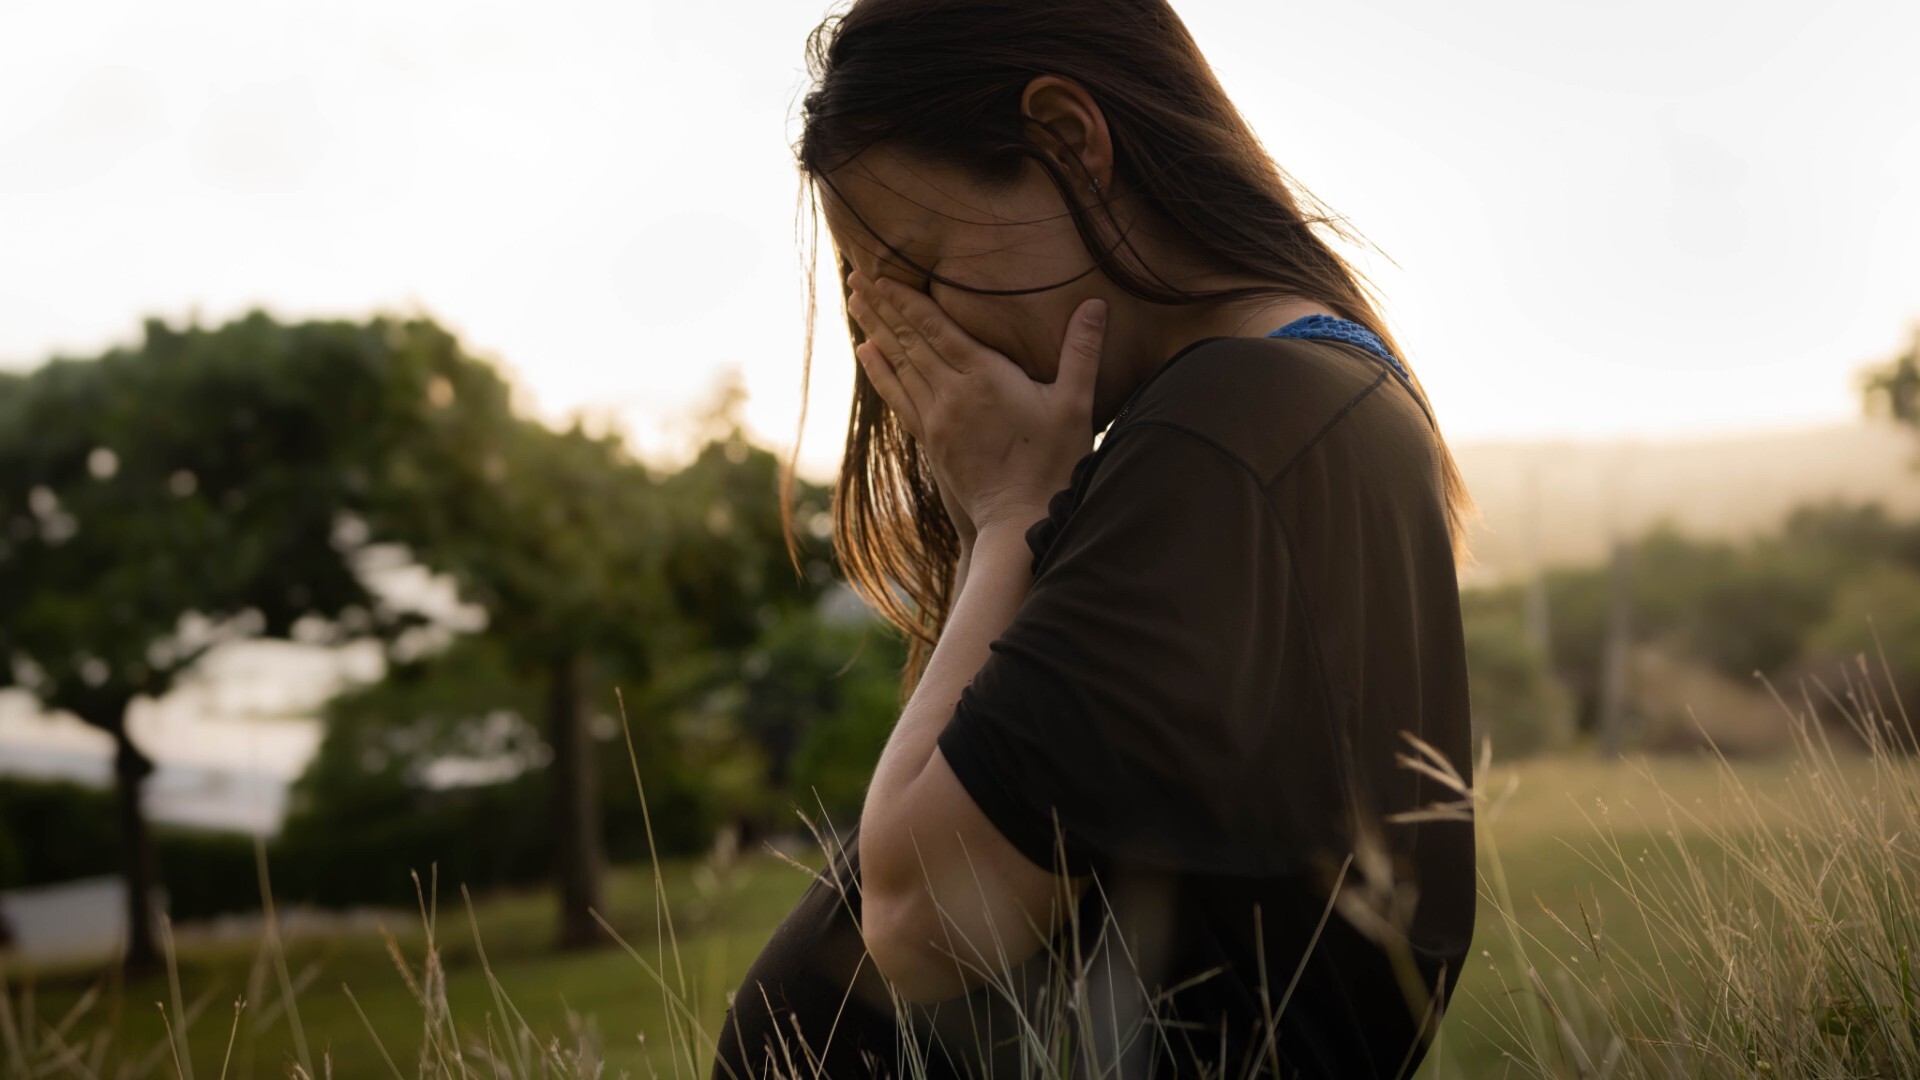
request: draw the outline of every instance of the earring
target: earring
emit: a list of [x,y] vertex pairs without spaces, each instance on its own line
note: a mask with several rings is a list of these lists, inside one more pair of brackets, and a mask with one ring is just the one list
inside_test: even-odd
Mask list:
[[1090,190],[1097,195],[1100,193],[1100,186],[1097,177],[1095,178],[1090,178]]

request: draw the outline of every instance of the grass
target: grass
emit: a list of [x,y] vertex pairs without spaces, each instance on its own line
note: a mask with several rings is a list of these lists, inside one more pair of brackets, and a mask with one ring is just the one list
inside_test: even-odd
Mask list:
[[[1632,771],[1644,788],[1638,799],[1595,797],[1561,844],[1584,864],[1551,896],[1501,886],[1500,821],[1494,816],[1483,855],[1493,881],[1476,950],[1486,973],[1450,1021],[1473,1034],[1482,1057],[1464,1075],[1490,1075],[1497,1063],[1515,1075],[1593,1077],[1916,1076],[1920,1069],[1920,743],[1898,700],[1880,697],[1863,656],[1840,689],[1804,688],[1798,705],[1779,698],[1794,739],[1794,754],[1762,771],[1709,759],[1711,786],[1692,792],[1639,761]],[[1817,699],[1866,746],[1865,754],[1836,746],[1827,727],[1812,722]]]
[[[610,1077],[623,1068],[645,1076],[639,1033],[664,1039],[666,1009],[660,991],[630,957],[614,949],[558,954],[549,949],[556,918],[552,896],[544,892],[493,894],[474,902],[472,925],[458,891],[442,883],[434,947],[449,1015],[479,1022],[496,1007],[485,972],[488,966],[536,1033],[568,1035],[567,1009],[592,1018],[606,1045]],[[201,1075],[218,1075],[236,997],[247,1001],[236,1039],[234,1076],[284,1075],[281,1064],[296,1058],[292,1031],[266,942],[185,950],[177,959],[191,1025],[182,1025],[164,976],[126,987],[116,1007],[112,983],[101,984],[83,1014],[88,1038],[107,1037],[113,1059],[154,1059],[165,1077],[174,1075],[157,1001],[168,1001],[177,1035],[186,1026],[184,1042]],[[423,1010],[379,935],[291,936],[283,945],[299,1015],[311,1056],[331,1055],[337,1077],[390,1075],[372,1036],[402,1062],[422,1040]],[[706,865],[681,860],[662,870],[692,988],[689,1000],[707,1006],[704,1023],[711,1031],[718,1023],[728,979],[736,981],[804,884],[802,874],[767,855],[744,860],[724,898],[699,887]],[[96,986],[97,969],[73,967],[12,975],[13,1013],[23,1034],[34,1029],[26,1015],[53,1025]],[[650,873],[627,867],[609,875],[607,919],[634,943],[651,943],[653,883]],[[423,919],[400,912],[388,925],[416,980],[420,980],[429,941]],[[14,1075],[6,1066],[8,1048],[0,1044],[0,1075]],[[473,927],[487,950],[483,968]],[[348,988],[371,1023],[362,1024]]]
[[[1420,1076],[1920,1076],[1920,771],[1898,750],[1904,715],[1875,698],[1862,661],[1861,680],[1827,696],[1867,738],[1868,752],[1847,752],[1807,720],[1819,693],[1781,705],[1796,726],[1797,752],[1782,760],[1732,763],[1721,759],[1542,759],[1482,769],[1472,792],[1481,834],[1481,906],[1472,960]],[[727,995],[826,858],[718,851],[710,858],[618,869],[610,877],[603,925],[627,947],[566,955],[548,951],[554,900],[544,892],[494,894],[474,902],[426,874],[419,911],[378,934],[294,937],[170,952],[169,975],[123,987],[87,968],[0,972],[0,1071],[7,1075],[150,1076],[706,1076]],[[1035,1021],[1035,1059],[1058,1071],[1058,1029]]]

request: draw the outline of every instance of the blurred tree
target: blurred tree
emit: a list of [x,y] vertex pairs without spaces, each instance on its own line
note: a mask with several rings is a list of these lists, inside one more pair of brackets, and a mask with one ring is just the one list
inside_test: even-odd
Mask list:
[[1613,541],[1608,571],[1609,589],[1607,623],[1601,667],[1602,675],[1598,722],[1599,751],[1604,760],[1619,756],[1627,722],[1627,701],[1631,688],[1627,654],[1634,637],[1635,607],[1635,575],[1633,571],[1633,544],[1617,536]]
[[[689,646],[709,648],[737,660],[786,610],[814,605],[836,576],[837,568],[831,553],[810,555],[802,542],[802,562],[797,568],[786,551],[784,530],[777,499],[780,463],[774,454],[749,442],[737,420],[731,420],[725,432],[704,445],[692,462],[662,480],[664,511],[670,534],[665,576],[677,610],[686,615]],[[824,488],[796,478],[794,519],[804,529],[824,514],[830,496]]]
[[1574,698],[1553,671],[1528,623],[1527,607],[1533,602],[1534,585],[1529,582],[1502,587],[1470,590],[1462,594],[1462,615],[1467,655],[1474,745],[1490,737],[1496,757],[1505,761],[1566,746],[1574,732]]
[[1870,416],[1885,416],[1912,426],[1920,426],[1920,322],[1916,322],[1911,328],[1911,340],[1906,350],[1880,364],[1869,366],[1861,371],[1859,378],[1865,412]]
[[[142,782],[153,766],[126,733],[126,710],[137,697],[159,697],[212,646],[248,636],[275,636],[335,644],[370,633],[394,644],[426,620],[381,601],[359,572],[369,548],[397,543],[428,568],[452,575],[463,598],[487,611],[489,631],[519,675],[539,679],[550,754],[551,837],[561,900],[561,942],[599,940],[592,918],[604,859],[586,707],[613,673],[647,685],[676,657],[738,654],[788,606],[811,604],[833,572],[824,558],[796,567],[783,551],[774,456],[747,446],[734,414],[742,395],[723,395],[717,417],[728,431],[664,486],[629,455],[618,435],[554,430],[515,415],[505,379],[427,319],[280,323],[258,310],[219,328],[174,330],[150,318],[143,344],[88,360],[58,359],[29,375],[0,379],[0,678],[113,737],[130,929],[127,964],[139,970],[155,960],[149,896],[159,874],[140,807]],[[809,486],[801,497],[803,522],[820,518],[826,496]]]
[[798,569],[788,552],[779,503],[780,460],[749,442],[732,411],[740,398],[725,394],[722,417],[705,425],[714,436],[688,465],[662,480],[663,495],[671,534],[664,579],[689,636],[679,670],[657,687],[660,704],[704,727],[702,740],[726,809],[743,825],[765,824],[768,801],[790,795],[787,784],[794,752],[821,711],[841,708],[841,687],[831,678],[856,652],[843,635],[827,634],[813,612],[838,575],[834,554],[824,549],[829,492],[794,476],[794,520],[801,530]]
[[[339,693],[325,705],[323,742],[294,787],[288,817],[276,844],[276,888],[292,898],[331,906],[412,902],[408,872],[435,864],[443,881],[479,888],[551,879],[554,862],[553,828],[545,815],[526,813],[527,806],[551,805],[552,752],[540,729],[547,701],[542,676],[513,663],[507,644],[489,632],[462,635],[443,650],[389,668],[384,679]],[[634,726],[636,757],[646,786],[647,810],[642,814],[625,749],[595,755],[591,763],[612,856],[645,857],[647,825],[663,855],[699,851],[713,836],[706,794],[686,768],[668,726],[652,722]],[[656,714],[643,704],[638,714],[654,719]],[[604,710],[594,710],[595,720],[609,721]]]
[[563,432],[511,415],[494,384],[464,385],[449,382],[434,389],[442,408],[434,438],[410,444],[391,464],[392,482],[375,520],[378,534],[405,543],[423,563],[452,577],[464,599],[487,612],[487,633],[498,641],[515,677],[540,685],[547,747],[550,838],[560,907],[558,941],[565,948],[603,941],[591,912],[600,905],[605,856],[589,720],[593,702],[612,704],[604,692],[610,666],[637,680],[648,680],[661,659],[684,647],[692,635],[674,613],[664,581],[671,532],[655,478],[629,453],[618,433],[591,434],[579,420]]
[[[339,693],[324,705],[322,745],[292,788],[287,819],[276,844],[283,851],[275,885],[296,899],[322,902],[403,899],[412,890],[407,871],[425,873],[432,862],[447,883],[480,887],[527,879],[526,850],[538,852],[531,869],[538,878],[552,876],[550,822],[542,815],[521,813],[508,821],[451,820],[455,798],[440,798],[440,791],[492,781],[503,782],[544,771],[552,756],[538,726],[544,702],[538,682],[519,677],[502,640],[486,632],[464,635],[439,652],[390,665],[383,679]],[[380,878],[371,895],[348,893],[332,879],[343,866],[358,866],[361,875]],[[447,824],[474,836],[466,843],[452,844]]]
[[[607,861],[602,794],[612,781],[614,806],[638,808],[624,752],[593,754],[595,716],[604,735],[617,731],[611,684],[623,684],[650,808],[668,812],[657,841],[676,847],[684,829],[705,820],[705,801],[687,784],[667,722],[677,695],[704,694],[738,676],[741,654],[784,612],[811,604],[832,572],[828,562],[810,558],[803,576],[792,568],[781,534],[776,457],[746,443],[735,414],[740,397],[730,393],[717,408],[722,433],[683,469],[659,481],[629,455],[617,434],[588,434],[580,424],[560,433],[529,423],[500,423],[491,411],[450,411],[443,429],[397,469],[396,491],[408,497],[382,513],[381,525],[458,583],[462,597],[488,610],[487,644],[467,642],[418,670],[396,669],[390,679],[418,682],[338,702],[337,719],[357,718],[354,735],[397,770],[429,766],[446,742],[499,715],[543,716],[548,751],[543,786],[553,814],[548,836],[561,896],[561,945],[595,944],[602,938],[590,912],[601,904],[601,875]],[[417,806],[427,790],[417,774],[358,776],[364,761],[354,753],[324,753],[302,788],[317,821],[333,821],[359,797]],[[481,651],[499,658],[500,669],[484,680],[460,675]],[[409,753],[391,753],[400,732],[441,732]],[[801,511],[810,518],[824,507],[824,491],[801,483]]]
[[1770,673],[1797,657],[1812,629],[1828,616],[1837,588],[1870,557],[1864,551],[1830,548],[1790,532],[1782,535],[1760,537],[1716,566],[1704,567],[1689,591],[1692,603],[1674,623],[1673,634],[1683,652],[1703,661],[1719,673],[1744,682],[1758,673]]
[[[1915,599],[1915,589],[1896,569],[1887,568],[1866,585],[1855,585],[1837,605],[1833,616],[1814,637],[1809,650],[1833,652],[1864,645],[1861,639],[1868,615],[1877,612],[1892,623],[1895,632],[1886,647],[1895,674],[1920,671],[1920,645],[1910,635],[1915,628],[1910,613],[1897,607],[1894,601]],[[1911,327],[1908,348],[1878,365],[1869,366],[1860,373],[1863,407],[1868,416],[1885,416],[1920,430],[1920,320]],[[1896,561],[1911,569],[1916,566],[1914,543],[1909,537],[1891,553]],[[1901,701],[1914,700],[1913,692],[1920,687],[1894,688]],[[1878,532],[1878,522],[1855,521],[1854,526],[1866,525],[1869,531]]]
[[1853,503],[1837,499],[1797,507],[1785,520],[1778,543],[1822,554],[1827,558],[1847,565],[1865,559],[1890,561],[1920,570],[1920,521],[1892,519],[1880,503]]
[[0,384],[0,686],[19,686],[50,711],[68,712],[113,738],[121,868],[128,887],[125,964],[135,972],[156,962],[150,895],[160,873],[141,808],[142,784],[154,766],[127,733],[128,708],[138,697],[159,698],[208,650],[224,642],[258,635],[332,643],[369,633],[391,640],[422,621],[379,600],[356,573],[357,559],[373,538],[363,523],[383,500],[386,465],[432,429],[438,386],[498,377],[458,352],[439,329],[421,321],[319,322],[284,327],[257,310],[218,329],[174,329],[148,318],[140,347],[113,349],[96,359],[61,359]]
[[842,823],[860,814],[875,765],[898,719],[899,674],[906,662],[907,644],[897,632],[873,620],[862,635],[844,627],[833,628],[816,643],[826,651],[825,659],[843,661],[831,674],[838,686],[832,710],[818,716],[798,742],[791,765],[793,801],[810,816],[824,812]]
[[707,681],[711,693],[693,706],[693,726],[708,733],[703,748],[715,766],[711,788],[746,845],[765,832],[784,832],[800,826],[794,809],[814,820],[824,811],[842,826],[858,814],[881,749],[899,716],[900,665],[907,659],[904,639],[873,619],[838,621],[819,609],[794,609],[767,628],[736,664]]
[[[1810,634],[1804,668],[1812,672],[1844,666],[1853,688],[1876,705],[1873,711],[1884,725],[1879,734],[1889,748],[1910,753],[1920,751],[1920,729],[1915,728],[1916,703],[1920,703],[1920,574],[1909,568],[1884,563],[1865,568],[1841,590],[1829,617]],[[1850,684],[1835,678],[1827,690],[1809,696],[1817,708],[1827,706],[1826,693],[1846,696]],[[1859,706],[1824,710],[1831,720],[1861,712]]]
[[1544,575],[1553,613],[1551,639],[1553,668],[1574,696],[1576,731],[1598,732],[1600,717],[1600,702],[1610,598],[1609,575],[1603,567],[1580,566],[1550,568]]
[[[1701,661],[1731,678],[1745,682],[1757,671],[1770,672],[1798,656],[1808,633],[1828,615],[1836,588],[1866,561],[1920,546],[1920,537],[1891,522],[1876,508],[1837,505],[1801,508],[1778,534],[1757,537],[1743,545],[1688,536],[1669,522],[1659,522],[1630,545],[1633,618],[1628,644],[1652,646]],[[1577,696],[1581,728],[1599,732],[1613,578],[1607,567],[1559,568],[1548,574],[1556,614],[1554,666]]]

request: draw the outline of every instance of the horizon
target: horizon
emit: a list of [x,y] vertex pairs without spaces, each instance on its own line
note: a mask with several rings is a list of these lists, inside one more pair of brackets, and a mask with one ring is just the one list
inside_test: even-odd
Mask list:
[[[1902,426],[1897,420],[1869,414],[1856,394],[1854,413],[1788,418],[1731,419],[1725,424],[1678,430],[1624,427],[1616,430],[1520,430],[1454,434],[1443,419],[1440,427],[1450,449],[1457,454],[1478,449],[1682,447],[1812,436],[1846,430],[1890,429]],[[637,431],[619,418],[611,419],[631,453],[648,468],[671,472],[687,465],[716,433],[699,428],[705,410],[711,409],[728,379],[739,374],[737,367],[717,368],[702,397],[693,398],[672,430]],[[56,360],[91,360],[109,348],[137,348],[140,320],[135,320],[135,335],[106,343],[94,354],[60,351],[35,365],[11,367],[0,359],[0,367],[25,374]],[[839,472],[839,459],[824,462],[802,456],[796,472],[801,479],[820,485],[830,484]],[[751,423],[742,423],[751,445],[776,455],[784,468],[794,447],[791,439],[771,439]],[[560,428],[578,418],[592,430],[603,430],[610,418],[578,412],[569,415],[535,414],[543,423]],[[528,387],[500,357],[475,351],[509,376],[517,407],[525,407]],[[178,330],[193,324],[204,331],[221,325],[197,310],[182,318],[165,320]],[[364,312],[358,318],[405,317],[409,314],[394,307]],[[845,409],[839,409],[833,444],[839,446],[846,427]],[[1912,348],[1920,348],[1920,318],[1911,320]],[[263,304],[258,306],[278,321],[298,321]],[[355,318],[347,314],[315,312],[301,318]],[[807,431],[815,432],[815,408],[809,404]],[[229,316],[238,319],[246,313],[238,310]]]

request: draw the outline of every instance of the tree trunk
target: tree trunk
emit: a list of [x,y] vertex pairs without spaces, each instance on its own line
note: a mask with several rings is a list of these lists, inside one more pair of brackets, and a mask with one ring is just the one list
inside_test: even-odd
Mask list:
[[556,858],[555,875],[560,908],[558,945],[565,948],[603,944],[603,933],[588,909],[602,909],[601,892],[604,864],[595,776],[582,699],[582,658],[575,654],[556,660],[550,670],[549,703],[549,739],[553,753],[549,776],[553,840]]
[[1621,755],[1626,734],[1629,686],[1629,656],[1632,645],[1632,577],[1630,547],[1625,540],[1616,540],[1613,545],[1610,584],[1608,623],[1604,649],[1599,722],[1599,749],[1601,757],[1610,760]]
[[127,933],[124,969],[129,978],[156,972],[161,966],[156,940],[155,914],[150,900],[159,880],[157,854],[143,813],[142,796],[145,780],[154,768],[149,759],[134,746],[126,730],[124,711],[108,728],[116,741],[115,764],[117,819],[121,875],[126,888]]

